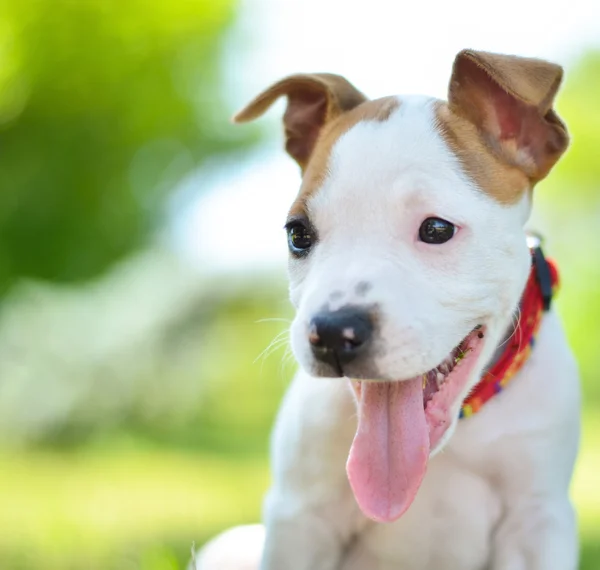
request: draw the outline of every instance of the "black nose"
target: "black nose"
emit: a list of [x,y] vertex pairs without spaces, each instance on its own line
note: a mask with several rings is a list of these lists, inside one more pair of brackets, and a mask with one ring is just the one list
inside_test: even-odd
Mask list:
[[373,325],[370,315],[366,310],[355,307],[347,307],[334,311],[328,311],[317,314],[310,323],[309,338],[314,356],[319,360],[333,366],[341,373],[341,367],[356,357],[372,337]]

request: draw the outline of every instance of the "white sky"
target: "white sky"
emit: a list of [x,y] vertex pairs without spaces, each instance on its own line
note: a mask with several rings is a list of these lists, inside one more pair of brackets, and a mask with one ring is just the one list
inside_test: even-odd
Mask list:
[[[395,0],[242,0],[241,16],[228,48],[225,61],[233,108],[239,108],[266,86],[289,73],[327,71],[344,75],[370,97],[402,93],[421,93],[444,98],[452,62],[456,53],[465,47],[551,59],[565,65],[567,70],[575,58],[587,48],[600,46],[600,0],[571,0],[554,3],[550,0],[501,0],[495,3],[482,0],[413,0],[406,2]],[[205,190],[175,227],[175,239],[178,249],[200,268],[221,271],[247,271],[284,265],[287,253],[283,226],[286,212],[299,186],[298,169],[282,150],[282,137],[278,129],[283,107],[281,102],[263,119],[273,126],[273,139],[243,163],[228,164],[208,174],[200,173],[186,182],[186,193]]]

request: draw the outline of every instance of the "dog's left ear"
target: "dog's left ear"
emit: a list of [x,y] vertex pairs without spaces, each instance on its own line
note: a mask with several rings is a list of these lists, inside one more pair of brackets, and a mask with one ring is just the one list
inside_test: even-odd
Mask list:
[[451,110],[464,117],[476,125],[488,146],[506,162],[521,169],[534,183],[544,178],[568,146],[568,136],[565,126],[551,107],[562,80],[563,71],[561,66],[541,60],[464,50],[458,54],[455,60],[449,87],[449,103]]
[[279,98],[285,96],[287,100],[287,106],[283,119],[286,141],[286,150],[304,171],[310,158],[322,128],[343,113],[352,109],[368,99],[361,92],[342,76],[326,73],[315,73],[313,74],[300,74],[289,76],[270,86],[256,97],[243,109],[233,117],[233,121],[239,123],[253,120],[260,116]]

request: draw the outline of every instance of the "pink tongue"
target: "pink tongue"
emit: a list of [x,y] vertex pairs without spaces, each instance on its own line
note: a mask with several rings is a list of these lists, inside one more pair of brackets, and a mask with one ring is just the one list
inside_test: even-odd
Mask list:
[[382,522],[392,522],[401,516],[411,504],[424,477],[430,448],[428,429],[424,413],[422,379],[418,378],[410,381],[392,382],[361,382],[362,393],[359,404],[359,425],[351,448],[347,466],[347,474],[357,502],[364,514],[370,518]]

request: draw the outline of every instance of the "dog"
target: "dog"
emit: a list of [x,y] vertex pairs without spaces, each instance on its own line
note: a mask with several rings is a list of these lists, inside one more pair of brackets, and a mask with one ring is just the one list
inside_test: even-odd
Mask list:
[[579,446],[580,394],[577,367],[550,302],[557,275],[538,244],[530,244],[525,228],[537,183],[545,177],[570,144],[566,128],[552,107],[564,73],[560,66],[541,60],[464,49],[455,57],[446,101],[419,96],[396,96],[370,100],[342,76],[324,73],[291,75],[265,90],[233,119],[242,123],[259,117],[280,97],[288,98],[284,118],[286,149],[302,170],[302,184],[285,223],[289,248],[290,298],[296,310],[290,334],[292,348],[301,368],[283,400],[272,438],[273,483],[264,504],[264,524],[232,529],[208,543],[195,560],[196,570],[574,570],[578,564],[577,524],[568,490]]

